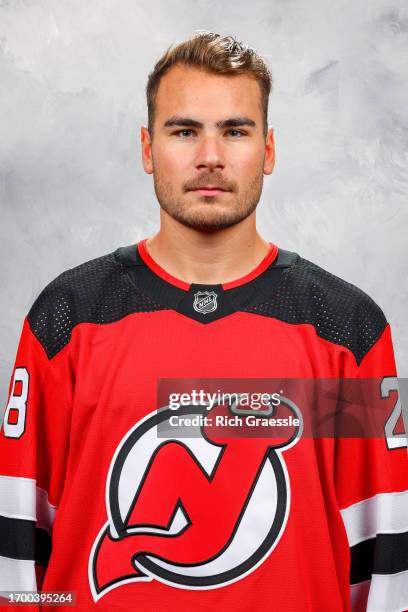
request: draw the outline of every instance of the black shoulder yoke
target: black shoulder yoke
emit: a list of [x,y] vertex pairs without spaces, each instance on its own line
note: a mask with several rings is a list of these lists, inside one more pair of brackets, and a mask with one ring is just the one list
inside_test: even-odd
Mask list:
[[387,322],[382,310],[366,293],[354,285],[345,281],[315,264],[297,255],[295,263],[285,271],[277,288],[266,301],[247,307],[246,310],[261,315],[274,317],[291,324],[300,324],[309,323],[315,327],[317,333],[321,338],[346,347],[353,352],[358,364],[381,335]]
[[[251,281],[226,291],[234,310],[275,318],[290,324],[311,324],[321,338],[346,347],[353,352],[358,364],[380,336],[387,322],[382,311],[370,297],[358,288],[294,253],[280,249],[278,258],[262,274]],[[130,245],[77,266],[62,273],[44,288],[29,311],[27,318],[32,330],[51,359],[69,342],[73,328],[83,322],[103,324],[116,321],[131,313],[176,309],[178,303],[185,298],[186,292],[167,283],[158,277],[140,259],[134,262],[129,260],[129,251],[134,256],[136,245]]]
[[116,258],[114,253],[109,253],[65,271],[48,284],[42,291],[29,311],[27,318],[33,332],[43,346],[50,360],[70,341],[72,329],[79,323],[88,322],[101,324],[114,322],[133,312],[148,312],[165,308],[137,290]]

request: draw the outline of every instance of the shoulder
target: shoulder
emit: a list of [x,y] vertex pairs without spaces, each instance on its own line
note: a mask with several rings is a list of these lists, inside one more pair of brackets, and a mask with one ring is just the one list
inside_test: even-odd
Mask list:
[[63,272],[46,285],[33,304],[27,316],[31,329],[43,346],[49,358],[53,357],[69,342],[73,328],[81,322],[102,323],[110,323],[142,307],[148,309],[147,298],[141,295],[132,284],[127,273],[117,256],[119,249],[85,262]]
[[269,314],[287,322],[295,324],[308,323],[314,326],[317,334],[328,341],[345,346],[353,352],[359,363],[379,337],[387,324],[383,311],[370,296],[357,286],[346,281],[316,264],[292,252],[280,250],[277,265],[281,261],[285,269],[278,287],[268,300],[253,307],[258,309],[259,314]]

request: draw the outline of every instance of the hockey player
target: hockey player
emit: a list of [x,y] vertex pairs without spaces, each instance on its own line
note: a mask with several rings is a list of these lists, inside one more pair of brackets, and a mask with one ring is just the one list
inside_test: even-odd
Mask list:
[[[338,612],[350,611],[395,612],[408,609],[408,488],[407,443],[403,426],[390,327],[381,309],[362,291],[293,252],[285,250],[261,236],[256,227],[256,213],[265,175],[271,175],[275,161],[274,134],[266,119],[272,75],[260,55],[232,38],[203,32],[168,50],[155,66],[147,81],[148,125],[140,130],[144,172],[152,175],[161,214],[158,233],[61,273],[41,292],[24,320],[0,436],[0,589],[11,597],[29,591],[58,598],[62,609],[74,605],[80,610],[181,612],[195,610]],[[221,383],[242,385],[248,379],[259,383],[258,393],[265,391],[264,380],[357,379],[378,381],[378,405],[384,408],[384,427],[375,435],[305,436],[304,417],[294,401],[266,409],[274,417],[286,410],[295,425],[279,437],[255,434],[244,436],[199,421],[186,433],[172,425],[174,418],[233,414],[228,405],[205,406],[192,401],[172,411],[167,398],[200,388],[217,389]],[[249,414],[236,404],[234,414]]]

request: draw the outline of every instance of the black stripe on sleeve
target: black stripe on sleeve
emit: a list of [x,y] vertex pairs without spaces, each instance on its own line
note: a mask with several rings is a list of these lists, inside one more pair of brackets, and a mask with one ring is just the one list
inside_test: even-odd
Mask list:
[[379,534],[374,538],[358,543],[350,548],[351,555],[350,578],[350,584],[355,584],[370,579],[372,574],[392,574],[408,570],[408,532],[403,533],[391,534]]
[[51,554],[52,542],[50,534],[44,529],[36,527],[35,521],[11,518],[0,516],[0,555],[9,558],[24,560],[35,560],[36,564],[46,568]]

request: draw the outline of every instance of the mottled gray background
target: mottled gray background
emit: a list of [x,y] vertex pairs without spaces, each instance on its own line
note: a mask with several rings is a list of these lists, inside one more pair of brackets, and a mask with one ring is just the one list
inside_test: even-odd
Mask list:
[[144,92],[148,72],[165,49],[198,29],[212,29],[224,34],[233,34],[259,50],[269,62],[274,76],[274,91],[270,101],[270,123],[275,129],[277,162],[274,174],[266,178],[258,213],[258,226],[264,237],[299,253],[367,291],[382,307],[392,325],[399,375],[408,377],[406,312],[408,303],[407,246],[408,5],[406,1],[249,0],[219,1],[131,0],[0,0],[0,194],[1,210],[0,401],[4,405],[23,318],[42,287],[63,270],[155,233],[159,217],[151,178],[142,171],[138,128],[147,121]]

